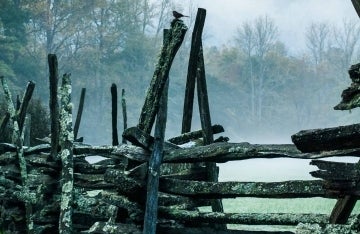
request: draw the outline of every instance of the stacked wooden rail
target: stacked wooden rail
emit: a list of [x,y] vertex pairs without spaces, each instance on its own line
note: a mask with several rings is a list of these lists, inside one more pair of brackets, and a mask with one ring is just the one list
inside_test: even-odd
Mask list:
[[[15,112],[5,78],[1,79],[8,104],[8,112],[2,120],[0,131],[7,122],[14,123],[13,143],[0,143],[0,230],[6,233],[117,233],[246,233],[245,231],[227,230],[225,224],[271,225],[295,225],[298,233],[313,231],[332,233],[359,232],[359,216],[350,216],[354,202],[360,194],[358,164],[331,163],[318,159],[336,156],[360,156],[360,147],[356,144],[350,146],[346,143],[330,148],[324,143],[323,136],[330,136],[330,141],[339,142],[339,133],[334,137],[326,130],[301,132],[292,136],[298,147],[291,145],[266,145],[243,143],[228,143],[226,136],[214,140],[213,135],[224,131],[221,125],[212,125],[208,104],[202,50],[201,35],[205,14],[205,9],[199,9],[195,25],[184,109],[182,132],[180,136],[164,141],[168,79],[171,63],[184,37],[187,28],[180,19],[172,21],[171,29],[165,33],[164,44],[137,126],[125,129],[123,138],[134,144],[119,144],[117,133],[116,86],[111,87],[113,112],[113,146],[90,146],[79,142],[77,135],[80,119],[76,120],[76,128],[72,131],[71,89],[70,75],[64,74],[61,91],[61,105],[57,99],[57,56],[49,55],[50,73],[51,143],[30,147],[23,146],[22,134],[23,116],[30,95],[24,95],[23,108]],[[280,158],[309,159],[321,169],[311,174],[324,180],[269,182],[218,182],[216,164],[239,160],[258,159]],[[223,213],[221,199],[237,197],[286,198],[304,198],[319,197],[339,199],[332,215],[315,214],[268,213]],[[197,84],[202,130],[190,132],[195,80]],[[179,145],[202,137],[205,145],[185,148]],[[309,148],[309,139],[319,139],[320,148]],[[91,164],[86,159],[92,156],[103,156],[104,160]],[[199,212],[200,206],[211,206],[214,212]],[[155,122],[155,136],[150,135]],[[80,97],[83,101],[85,91]],[[352,135],[351,131],[343,131]]]

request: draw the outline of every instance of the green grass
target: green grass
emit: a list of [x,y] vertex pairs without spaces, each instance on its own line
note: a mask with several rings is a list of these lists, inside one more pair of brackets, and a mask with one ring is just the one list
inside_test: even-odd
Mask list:
[[[281,199],[253,198],[238,198],[234,199],[223,199],[224,211],[227,213],[305,213],[326,214],[330,214],[336,202],[336,199],[314,198]],[[263,230],[272,231],[288,230],[293,230],[296,228],[293,226],[272,226],[258,225],[254,226],[250,225],[245,225],[231,224],[227,226],[231,229],[235,229],[255,231]],[[353,214],[360,213],[360,202],[358,202],[353,210]],[[205,207],[200,210],[205,211],[211,211],[211,207]]]

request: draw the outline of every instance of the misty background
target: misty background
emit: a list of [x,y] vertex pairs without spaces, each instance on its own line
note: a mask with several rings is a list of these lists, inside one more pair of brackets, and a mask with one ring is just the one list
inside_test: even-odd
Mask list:
[[[0,75],[6,76],[14,94],[21,94],[28,80],[33,80],[36,84],[34,96],[47,106],[49,97],[48,82],[47,53],[56,53],[59,61],[59,75],[68,72],[72,73],[73,87],[74,119],[82,87],[87,89],[83,117],[79,132],[85,139],[85,143],[98,145],[111,144],[111,104],[110,85],[115,82],[119,92],[125,88],[129,127],[136,125],[162,42],[162,30],[169,27],[174,9],[191,17],[183,19],[189,27],[184,43],[178,53],[171,70],[166,138],[180,135],[181,127],[183,102],[192,29],[198,6],[207,9],[203,40],[205,65],[212,122],[224,125],[225,131],[224,136],[228,136],[231,142],[270,143],[291,143],[290,136],[303,129],[330,127],[358,123],[360,118],[359,111],[346,112],[336,111],[332,108],[339,102],[342,90],[351,84],[346,71],[351,65],[360,61],[360,22],[350,0],[319,0],[315,1],[293,0],[229,0],[225,1],[127,0],[60,0],[0,0]],[[269,160],[249,160],[219,165],[221,178],[225,180],[266,180],[273,181],[285,175],[289,179],[310,178],[307,171],[313,169],[306,160],[273,159]],[[201,129],[196,104],[194,104],[193,130]],[[122,116],[118,116],[119,135],[122,131]]]

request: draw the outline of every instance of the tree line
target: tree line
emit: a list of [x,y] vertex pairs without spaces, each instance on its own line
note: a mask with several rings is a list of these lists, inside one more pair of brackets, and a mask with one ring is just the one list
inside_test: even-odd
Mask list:
[[[6,77],[15,92],[21,92],[27,80],[33,80],[36,84],[36,96],[46,107],[48,100],[48,72],[46,58],[48,53],[56,53],[59,59],[60,72],[71,72],[73,80],[73,99],[76,107],[81,88],[87,88],[87,95],[82,126],[79,132],[92,143],[110,143],[111,133],[110,87],[113,82],[126,90],[128,109],[129,126],[136,124],[162,41],[162,29],[168,27],[172,18],[171,11],[180,7],[172,0],[153,1],[147,0],[73,0],[69,1],[47,0],[32,1],[28,0],[5,0],[0,2],[0,74]],[[316,22],[308,26],[305,36],[307,41],[307,50],[296,56],[290,54],[285,43],[279,40],[279,30],[273,19],[267,16],[261,16],[254,20],[240,24],[232,40],[228,45],[207,47],[204,40],[205,61],[213,122],[223,124],[228,135],[235,140],[247,140],[247,136],[266,137],[272,134],[290,134],[301,129],[356,122],[357,114],[334,113],[331,107],[338,103],[342,89],[349,85],[347,70],[351,64],[358,62],[360,29],[358,23],[345,20],[340,27],[333,26],[326,22]],[[191,32],[190,29],[188,36],[175,61],[170,76],[169,113],[168,136],[179,135]],[[194,21],[195,7],[190,5],[190,9],[180,9],[190,14],[190,22]],[[199,126],[196,114],[194,118],[195,127]]]

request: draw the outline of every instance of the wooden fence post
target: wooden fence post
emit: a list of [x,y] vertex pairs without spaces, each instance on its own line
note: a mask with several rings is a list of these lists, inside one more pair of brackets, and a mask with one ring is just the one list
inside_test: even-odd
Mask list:
[[118,137],[117,120],[117,88],[116,84],[113,83],[111,86],[112,107],[112,145],[114,146],[119,145]]
[[55,162],[56,161],[58,160],[58,155],[57,155],[59,143],[59,107],[57,95],[58,89],[58,65],[57,58],[55,54],[49,54],[48,57],[49,71],[50,95],[49,104],[50,108],[51,128],[51,156]]
[[85,96],[86,92],[86,88],[82,88],[80,98],[78,110],[76,120],[74,126],[74,140],[77,140],[78,133],[80,125],[82,115],[83,111]]
[[[161,97],[159,109],[157,114],[154,138],[154,148],[151,155],[149,162],[148,172],[147,193],[146,207],[145,212],[144,221],[144,225],[143,234],[155,234],[156,232],[157,219],[158,209],[158,193],[160,173],[160,168],[162,161],[163,157],[163,153],[165,132],[167,117],[167,105],[168,93],[169,79],[166,79],[166,81]],[[169,30],[164,29],[164,45],[169,35]]]
[[[197,89],[199,109],[201,123],[203,134],[204,145],[208,145],[213,143],[214,139],[213,140],[213,135],[211,121],[211,117],[210,113],[208,97],[206,81],[204,60],[203,55],[203,51],[202,44],[200,44],[200,48],[198,58],[198,66],[196,79],[197,81]],[[206,163],[207,172],[207,176],[208,180],[214,182],[218,182],[218,168],[215,163],[211,162]],[[221,199],[211,200],[212,211],[217,212],[224,212],[224,211]],[[213,226],[220,229],[226,229],[226,224],[217,224]]]
[[25,121],[26,113],[28,105],[32,96],[33,92],[35,88],[35,83],[34,83],[31,81],[29,81],[25,90],[24,95],[21,101],[19,109],[17,113],[17,118],[20,132],[22,132],[24,123]]
[[[125,93],[125,89],[122,89],[122,99],[121,97],[122,102],[122,106],[123,120],[123,130],[127,129],[127,117],[126,102]],[[125,144],[128,142],[126,140],[123,136],[122,138],[122,143]]]
[[64,74],[62,79],[61,92],[61,102],[60,125],[60,139],[61,151],[60,156],[62,165],[61,180],[61,201],[60,206],[59,229],[59,234],[68,234],[73,233],[72,225],[73,201],[73,188],[74,184],[73,169],[73,143],[74,137],[72,127],[72,116],[71,93],[71,81],[70,74]]
[[186,85],[183,112],[182,128],[181,133],[190,132],[191,128],[191,124],[193,109],[194,96],[195,86],[195,82],[198,65],[198,60],[202,37],[202,33],[205,21],[206,13],[206,9],[199,8],[197,14],[195,22],[194,29],[192,34],[192,38],[190,54],[189,58],[187,78]]
[[177,52],[181,45],[188,27],[179,19],[174,19],[171,24],[168,38],[164,44],[162,48],[158,63],[157,63],[155,71],[149,87],[147,93],[141,112],[138,125],[138,128],[145,132],[145,133],[150,134],[152,129],[156,114],[157,114],[161,97],[166,81],[168,77],[171,66]]

